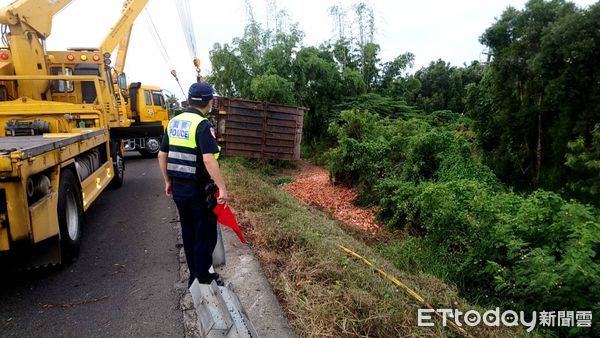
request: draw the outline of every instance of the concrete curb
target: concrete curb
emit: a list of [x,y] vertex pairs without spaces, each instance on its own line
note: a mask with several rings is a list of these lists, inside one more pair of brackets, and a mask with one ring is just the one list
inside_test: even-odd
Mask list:
[[177,232],[177,244],[179,248],[178,252],[179,274],[179,281],[175,287],[178,293],[179,297],[180,308],[183,316],[183,321],[184,337],[189,338],[196,337],[200,337],[200,333],[197,324],[197,316],[192,297],[187,286],[189,275],[189,271],[187,267],[181,234],[181,227],[179,222],[177,220],[177,225],[174,227]]
[[[235,234],[228,228],[222,227],[222,232],[227,264],[216,269],[225,283],[232,283],[238,296],[259,336],[263,338],[292,338],[296,337],[283,313],[279,303],[273,292],[272,288],[250,246],[239,242]],[[180,307],[183,317],[184,337],[201,337],[198,325],[198,320],[192,297],[187,287],[189,273],[182,244],[180,225],[178,221],[175,228],[178,233],[178,243],[179,281],[176,286],[180,299]]]
[[279,338],[296,337],[283,313],[282,309],[264,272],[250,245],[241,243],[233,231],[226,227],[222,227],[222,233],[225,246],[226,260],[226,265],[218,268],[217,271],[226,283],[230,282],[234,285],[236,293],[239,298],[259,336],[263,338]]

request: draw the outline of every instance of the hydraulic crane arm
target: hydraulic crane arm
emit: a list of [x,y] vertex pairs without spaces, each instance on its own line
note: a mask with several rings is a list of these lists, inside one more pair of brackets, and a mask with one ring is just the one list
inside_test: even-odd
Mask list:
[[[119,74],[123,72],[125,64],[133,24],[149,0],[125,0],[123,6],[122,14],[118,21],[106,37],[100,46],[100,52],[111,55],[118,45],[117,54],[113,71],[114,77],[117,78]],[[118,108],[122,116],[127,116],[127,112],[125,102],[124,92],[115,87],[115,93],[119,98],[119,102],[124,102]]]
[[[0,23],[9,27],[10,33],[7,38],[12,57],[15,75],[48,75],[46,63],[46,53],[43,41],[50,35],[53,16],[71,2],[70,0],[18,0],[0,10]],[[39,100],[45,96],[48,89],[47,81],[18,80],[18,92],[20,97],[24,96]]]
[[[102,43],[100,47],[101,52],[106,53],[112,53],[118,45],[119,47],[119,54],[126,55],[132,26],[134,22],[149,0],[125,0],[124,8],[121,16],[119,20]],[[125,56],[122,56],[122,62],[124,67]]]
[[0,10],[0,23],[8,25],[11,29],[11,34],[18,34],[18,31],[29,31],[33,30],[37,34],[39,38],[47,38],[51,31],[52,17],[71,2],[71,0],[18,0]]
[[124,69],[131,34],[131,29],[125,33],[118,46],[116,60],[115,58],[114,73],[118,74],[124,71]]

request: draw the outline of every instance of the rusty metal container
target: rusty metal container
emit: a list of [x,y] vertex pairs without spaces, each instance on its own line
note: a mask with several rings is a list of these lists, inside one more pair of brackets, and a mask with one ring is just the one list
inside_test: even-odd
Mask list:
[[289,106],[265,102],[253,101],[237,98],[217,97],[213,106],[219,110],[216,119],[217,137],[222,148],[222,154],[226,156],[238,156],[255,158],[270,159],[299,160],[304,112],[308,109],[301,107]]

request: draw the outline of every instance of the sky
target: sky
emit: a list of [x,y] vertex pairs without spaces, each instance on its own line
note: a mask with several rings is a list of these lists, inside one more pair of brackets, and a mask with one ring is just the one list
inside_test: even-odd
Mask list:
[[[380,57],[384,63],[405,52],[412,52],[415,56],[413,72],[440,58],[458,67],[475,60],[484,60],[484,47],[477,41],[486,28],[490,27],[509,5],[522,10],[526,0],[457,0],[453,1],[433,0],[404,1],[398,0],[371,0],[366,2],[374,8],[376,33],[374,39],[381,47]],[[181,100],[185,97],[170,72],[172,68],[176,69],[184,93],[196,79],[196,74],[185,39],[174,0],[149,0],[145,10],[137,19],[133,29],[125,69],[128,81],[161,86],[166,92],[175,94]],[[123,0],[74,0],[54,17],[52,32],[47,41],[47,50],[62,50],[73,47],[98,47],[120,16]],[[230,43],[233,38],[241,36],[248,19],[245,0],[222,0],[214,1],[188,0],[193,21],[195,38],[202,71],[206,76],[210,71],[209,52],[215,43]],[[277,10],[286,10],[292,22],[296,22],[305,34],[303,45],[317,45],[336,36],[333,20],[329,14],[329,8],[337,4],[350,11],[355,0],[276,0]],[[248,0],[253,8],[255,19],[263,25],[266,20],[267,0]],[[162,55],[151,33],[148,17],[152,20],[168,53],[167,61]],[[596,2],[591,0],[575,0],[577,6],[586,7]],[[0,6],[11,4],[11,0],[0,0]]]

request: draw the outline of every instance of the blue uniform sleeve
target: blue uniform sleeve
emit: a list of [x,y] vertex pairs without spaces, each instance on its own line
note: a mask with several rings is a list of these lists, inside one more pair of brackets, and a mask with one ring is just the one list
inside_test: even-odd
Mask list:
[[165,131],[165,133],[163,136],[160,148],[160,151],[164,152],[168,152],[169,150],[169,139],[167,134]]
[[218,144],[214,135],[214,130],[212,124],[208,121],[201,123],[199,127],[196,136],[197,144],[202,154],[212,154],[219,153]]

